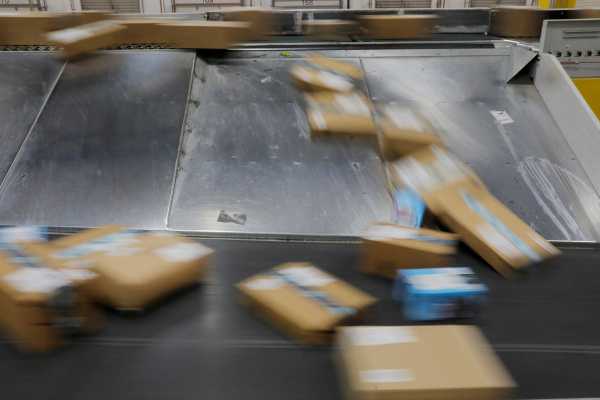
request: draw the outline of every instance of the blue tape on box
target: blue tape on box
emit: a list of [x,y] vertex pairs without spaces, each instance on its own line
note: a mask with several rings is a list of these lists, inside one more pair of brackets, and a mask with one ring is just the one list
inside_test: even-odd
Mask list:
[[401,225],[417,228],[421,227],[426,208],[425,204],[421,197],[412,189],[404,188],[395,191],[393,195],[394,205],[394,222]]
[[487,292],[486,286],[479,281],[471,269],[467,267],[453,267],[449,268],[408,269],[399,270],[393,289],[393,299],[403,303],[404,312],[407,319],[415,321],[426,321],[456,318],[465,318],[475,316],[484,300]]

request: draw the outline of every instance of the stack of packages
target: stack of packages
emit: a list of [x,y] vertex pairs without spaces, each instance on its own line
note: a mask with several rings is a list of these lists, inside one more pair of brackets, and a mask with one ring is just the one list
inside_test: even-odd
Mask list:
[[103,318],[97,303],[120,310],[141,310],[181,288],[195,284],[206,276],[213,251],[205,246],[175,234],[160,232],[133,232],[118,226],[107,226],[81,232],[70,236],[47,242],[42,230],[35,228],[9,228],[0,231],[0,327],[22,350],[45,351],[57,348],[75,335],[94,332],[102,326]]
[[270,33],[272,22],[272,12],[264,9],[252,8],[248,9],[234,9],[224,13],[224,21],[185,20],[173,18],[154,18],[116,19],[110,14],[99,12],[57,13],[25,13],[5,14],[0,16],[0,45],[53,45],[61,48],[61,57],[69,59],[100,49],[129,44],[146,44],[162,45],[174,48],[207,49],[226,49],[241,42],[259,39]]

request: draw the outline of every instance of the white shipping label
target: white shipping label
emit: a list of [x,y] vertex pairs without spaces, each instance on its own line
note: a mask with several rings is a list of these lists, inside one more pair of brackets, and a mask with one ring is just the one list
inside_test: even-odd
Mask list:
[[65,268],[60,271],[69,279],[73,281],[84,281],[95,278],[97,274],[93,272],[86,269]]
[[506,257],[510,258],[519,257],[523,256],[522,252],[512,243],[504,236],[491,226],[487,224],[479,225],[476,230],[486,243],[490,245],[497,251],[502,254]]
[[401,383],[408,382],[414,380],[414,376],[409,370],[405,369],[374,369],[368,370],[360,371],[360,379],[365,382],[370,383]]
[[275,289],[281,287],[284,283],[280,278],[272,277],[267,277],[263,278],[258,278],[251,281],[245,284],[246,288],[253,290],[270,290]]
[[19,291],[26,293],[51,293],[59,288],[70,284],[71,282],[66,275],[61,272],[47,268],[21,268],[3,277],[4,281]]
[[508,113],[504,110],[500,111],[490,110],[490,114],[494,117],[497,122],[503,125],[506,124],[510,124],[514,123],[514,121]]
[[332,73],[328,71],[320,71],[318,76],[321,81],[330,88],[337,91],[349,91],[353,88],[353,84],[347,79],[336,74]]
[[76,28],[72,28],[59,31],[52,32],[47,35],[50,41],[64,44],[73,43],[89,38],[93,35],[93,31],[84,29]]
[[401,227],[388,225],[375,225],[368,228],[364,235],[364,237],[375,240],[380,239],[418,239],[419,235],[415,232]]
[[299,285],[304,286],[317,287],[329,284],[335,281],[336,279],[312,266],[307,266],[305,267],[291,267],[278,270],[278,273],[281,274],[290,279]]
[[373,346],[393,344],[417,342],[417,339],[413,334],[411,329],[406,327],[360,327],[347,330],[353,345],[360,346]]
[[202,258],[203,257],[210,254],[212,250],[198,243],[185,243],[183,242],[170,245],[156,249],[154,253],[169,262],[187,262]]

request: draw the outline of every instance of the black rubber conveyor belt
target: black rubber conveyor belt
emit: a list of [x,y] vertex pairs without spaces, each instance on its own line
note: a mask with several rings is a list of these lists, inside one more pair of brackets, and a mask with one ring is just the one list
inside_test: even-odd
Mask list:
[[[368,323],[387,325],[404,323],[401,306],[391,301],[391,286],[388,281],[359,273],[356,268],[358,245],[221,240],[206,240],[205,243],[217,249],[216,268],[209,283],[185,291],[142,315],[121,315],[109,312],[107,326],[99,335],[77,341],[73,345],[47,355],[22,355],[6,343],[0,344],[0,391],[3,399],[175,399],[179,398],[288,400],[295,399],[341,399],[330,347],[307,348],[295,344],[238,304],[234,283],[281,262],[307,260],[381,299]],[[519,384],[518,398],[550,398],[591,397],[600,395],[598,368],[600,364],[600,324],[597,318],[600,301],[600,268],[600,251],[588,249],[570,249],[557,259],[537,267],[524,277],[510,281],[503,279],[467,251],[462,251],[455,264],[473,266],[490,288],[490,300],[477,322]]]

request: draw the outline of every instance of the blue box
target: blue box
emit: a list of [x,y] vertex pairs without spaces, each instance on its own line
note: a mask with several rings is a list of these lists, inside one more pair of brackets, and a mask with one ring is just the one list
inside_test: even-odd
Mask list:
[[475,316],[478,312],[487,295],[487,287],[481,282],[469,267],[451,267],[443,268],[405,269],[398,271],[393,290],[393,299],[403,303],[405,317],[410,320],[417,321],[426,321],[457,318],[469,318]]

